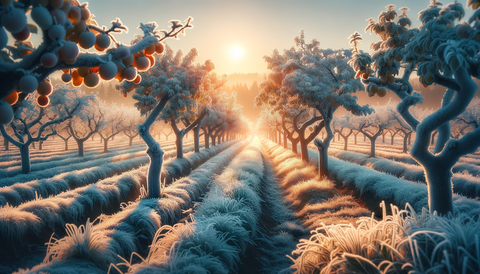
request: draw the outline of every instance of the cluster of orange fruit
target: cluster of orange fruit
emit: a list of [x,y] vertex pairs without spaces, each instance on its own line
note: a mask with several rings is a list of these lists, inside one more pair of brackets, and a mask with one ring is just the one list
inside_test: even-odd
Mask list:
[[[45,79],[44,81],[38,83],[38,86],[36,90],[38,95],[37,100],[37,104],[41,107],[45,107],[49,105],[50,100],[48,96],[52,93],[53,89],[53,87],[49,79]],[[3,99],[3,102],[6,102],[13,106],[18,100],[19,98],[19,92],[15,91],[13,91],[10,95]]]
[[87,87],[92,88],[96,87],[99,83],[100,79],[107,81],[111,80],[115,78],[120,82],[124,80],[130,81],[137,84],[141,82],[141,77],[138,73],[149,69],[156,64],[153,55],[155,52],[160,54],[164,51],[164,47],[162,43],[153,43],[145,49],[135,54],[130,54],[128,48],[120,45],[116,50],[120,55],[125,52],[127,56],[121,59],[107,62],[97,67],[80,67],[76,69],[63,69],[62,81],[66,83],[72,81],[73,86],[79,86],[83,84]]
[[[72,0],[34,0],[31,15],[32,19],[40,29],[44,30],[52,41],[58,41],[63,40],[63,45],[57,52],[45,52],[40,58],[41,65],[48,68],[53,68],[61,61],[68,65],[75,64],[79,53],[79,46],[84,49],[89,49],[93,47],[101,53],[111,46],[111,39],[108,33],[93,25],[92,15],[86,4],[79,6],[72,4]],[[76,69],[63,69],[62,80],[67,83],[71,81],[74,86],[84,85],[91,88],[95,87],[100,83],[100,78],[107,81],[116,78],[119,82],[126,80],[137,83],[141,82],[141,77],[137,72],[147,70],[155,64],[154,53],[162,53],[164,49],[163,44],[157,42],[152,44],[144,50],[132,55],[126,46],[119,46],[115,50],[122,59],[108,62],[97,67],[80,67]],[[30,28],[27,24],[23,11],[17,8],[10,8],[8,13],[2,17],[2,23],[7,30],[11,32],[15,40],[24,41],[30,37]],[[14,104],[18,99],[18,92],[31,93],[39,87],[37,101],[40,106],[48,105],[48,97],[42,89],[46,82],[39,82],[35,76],[27,74],[19,80],[17,91],[12,92],[5,100]],[[13,0],[3,0],[1,5],[13,7]],[[74,27],[68,28],[64,27],[68,19]],[[24,56],[30,54],[32,50],[26,50],[21,54]]]

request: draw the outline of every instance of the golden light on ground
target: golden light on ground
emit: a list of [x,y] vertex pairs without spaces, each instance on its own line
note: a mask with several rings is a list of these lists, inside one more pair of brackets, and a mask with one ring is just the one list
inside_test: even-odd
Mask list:
[[243,57],[244,53],[244,51],[242,47],[235,45],[237,46],[233,46],[230,50],[230,57],[234,60],[239,60]]

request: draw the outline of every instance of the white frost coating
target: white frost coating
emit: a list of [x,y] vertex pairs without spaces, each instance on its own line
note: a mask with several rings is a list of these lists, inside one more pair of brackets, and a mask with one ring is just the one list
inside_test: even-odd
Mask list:
[[[109,239],[107,252],[103,253],[103,258],[110,258],[114,257],[115,261],[108,261],[107,264],[97,265],[96,271],[107,271],[110,263],[117,263],[121,262],[117,255],[128,258],[133,251],[138,252],[139,248],[146,248],[136,239],[146,237],[152,240],[156,230],[163,224],[173,224],[182,218],[182,211],[192,206],[192,199],[189,195],[183,196],[184,200],[181,200],[172,195],[176,193],[180,194],[182,189],[175,189],[183,182],[188,182],[192,183],[192,187],[196,184],[200,184],[203,186],[195,189],[205,192],[205,186],[209,183],[211,176],[223,168],[238,152],[242,148],[246,145],[246,142],[240,142],[227,149],[209,160],[191,173],[189,177],[181,179],[171,186],[164,189],[164,192],[171,193],[160,199],[144,199],[139,202],[130,203],[121,211],[116,214],[108,216],[103,216],[103,221],[96,225],[95,229],[99,231]],[[44,271],[51,271],[60,267],[70,260],[69,259],[53,262],[47,262],[34,268]],[[76,266],[82,268],[91,264],[90,259],[85,259],[81,261],[76,261]],[[210,157],[211,152],[203,150],[202,152],[206,157]],[[59,246],[60,249],[67,249],[71,246]],[[211,151],[220,151],[214,146]],[[197,193],[195,197],[199,196],[203,193]],[[143,176],[144,184],[146,180]]]
[[[427,188],[425,185],[413,183],[393,177],[393,176],[378,172],[374,170],[354,164],[346,162],[330,157],[329,169],[333,177],[347,187],[358,190],[360,193],[364,193],[368,190],[370,194],[376,195],[373,197],[366,197],[363,199],[374,199],[378,201],[377,205],[383,200],[393,200],[395,206],[404,207],[406,203],[410,203],[415,210],[420,212],[422,208],[428,206],[428,197]],[[458,195],[454,195],[455,212],[460,212],[472,216],[480,213],[480,202]],[[310,158],[314,161],[318,161],[318,157],[316,152],[309,149]]]
[[[75,114],[92,100],[94,95],[81,94],[77,96],[76,90],[71,90],[65,87],[60,87],[50,96],[51,104],[47,107],[39,107],[35,101],[37,96],[29,96],[26,100],[21,103],[21,108],[15,114],[13,122],[8,126],[12,128],[14,136],[10,135],[7,131],[5,125],[0,125],[0,131],[5,138],[11,143],[19,148],[22,159],[22,173],[27,174],[31,172],[31,168],[29,146],[34,142],[44,141],[56,133],[53,127],[55,124],[59,124],[67,120],[72,119]],[[53,115],[57,117],[54,119],[48,119],[48,117]]]
[[[251,243],[251,239],[257,232],[258,219],[261,208],[260,203],[261,199],[257,193],[264,176],[263,158],[259,138],[253,140],[251,144],[241,152],[213,183],[210,190],[196,211],[194,223],[186,225],[187,233],[181,224],[174,226],[165,238],[166,242],[157,234],[145,263],[133,266],[130,270],[134,273],[146,273],[154,270],[168,273],[186,269],[194,269],[201,272],[209,271],[213,273],[229,273],[237,268],[241,256],[245,251],[247,244]],[[165,254],[165,249],[156,247],[163,247],[172,248],[170,255]],[[176,242],[173,247],[167,241],[171,238],[175,238]]]
[[[14,176],[12,179],[4,177],[5,187],[0,188],[0,205],[4,206],[7,202],[11,205],[16,205],[33,199],[37,196],[45,198],[66,191],[94,183],[99,180],[139,167],[148,163],[148,158],[144,156],[144,152],[137,152],[120,156],[113,156],[117,153],[111,153],[104,157],[90,156],[91,160],[79,164],[77,159],[76,163],[50,168],[42,172],[38,172],[27,175]],[[174,155],[174,147],[172,146],[166,149],[166,158],[169,159]],[[190,145],[185,148],[186,153],[193,151],[193,146]],[[12,186],[5,186],[12,182]],[[128,151],[123,152],[128,154]]]

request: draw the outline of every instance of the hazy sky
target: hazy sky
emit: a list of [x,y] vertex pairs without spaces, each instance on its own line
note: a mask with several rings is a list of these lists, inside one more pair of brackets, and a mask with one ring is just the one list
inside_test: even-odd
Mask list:
[[[193,17],[194,28],[187,30],[186,36],[180,36],[179,40],[168,39],[168,43],[175,50],[182,49],[186,54],[193,46],[199,50],[198,63],[210,58],[215,64],[217,73],[250,72],[267,73],[267,68],[262,56],[271,54],[274,49],[282,50],[293,46],[293,40],[304,28],[307,40],[318,38],[322,48],[349,48],[347,37],[355,31],[359,31],[365,37],[360,49],[367,50],[370,43],[378,40],[376,36],[364,33],[367,18],[372,17],[376,18],[387,4],[395,4],[397,8],[405,6],[410,7],[409,16],[417,27],[418,12],[428,6],[430,0],[408,0],[400,1],[366,0],[357,1],[345,0],[238,0],[174,0],[170,1],[148,0],[96,0],[89,2],[90,10],[94,13],[99,24],[108,26],[118,16],[129,29],[129,33],[115,36],[123,43],[129,43],[134,34],[141,34],[137,28],[140,22],[156,21],[162,29],[169,26],[168,21],[172,19],[184,20],[189,16]],[[242,48],[244,52],[243,58],[236,60],[231,56],[231,49],[236,46]],[[472,10],[467,10],[467,15],[472,14]],[[466,5],[466,0],[461,1],[462,5]]]

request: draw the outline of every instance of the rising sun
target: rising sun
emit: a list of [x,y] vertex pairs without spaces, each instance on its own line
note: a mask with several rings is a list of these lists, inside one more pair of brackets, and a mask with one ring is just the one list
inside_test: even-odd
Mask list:
[[230,55],[232,59],[237,60],[241,59],[242,58],[244,54],[244,49],[239,46],[233,46],[230,50]]

